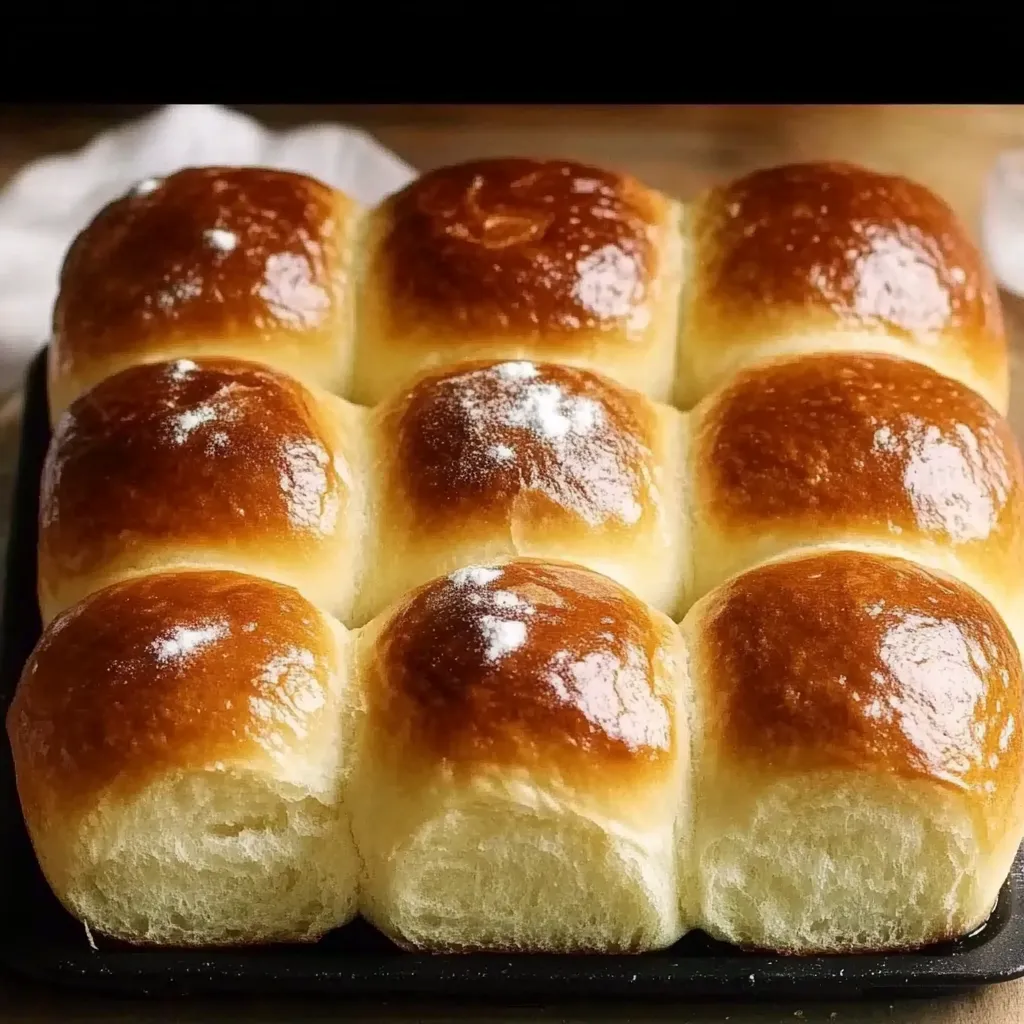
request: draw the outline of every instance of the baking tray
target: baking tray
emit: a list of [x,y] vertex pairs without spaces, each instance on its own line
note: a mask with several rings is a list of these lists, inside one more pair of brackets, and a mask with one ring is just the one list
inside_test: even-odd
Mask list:
[[[31,850],[18,803],[9,748],[5,738],[0,743],[0,836],[4,869],[0,875],[0,959],[15,971],[52,985],[130,994],[293,993],[424,998],[441,996],[512,1001],[612,998],[695,1000],[699,999],[838,998],[935,995],[1024,976],[1024,857],[1019,856],[989,924],[968,939],[909,954],[820,957],[783,957],[744,952],[695,932],[663,952],[625,956],[421,955],[401,951],[361,921],[335,931],[315,945],[207,951],[139,949],[98,940],[94,949],[83,929],[60,905],[44,881]],[[41,353],[29,371],[8,545],[0,653],[0,700],[5,714],[23,665],[41,631],[35,591],[38,485],[49,436],[44,357]]]

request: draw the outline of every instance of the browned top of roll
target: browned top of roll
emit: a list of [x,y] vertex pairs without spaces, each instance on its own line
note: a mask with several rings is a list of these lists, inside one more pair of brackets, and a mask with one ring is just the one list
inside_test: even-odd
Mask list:
[[690,315],[697,318],[691,329],[701,331],[704,317],[720,317],[735,329],[749,317],[749,333],[764,333],[764,318],[791,310],[816,311],[837,325],[878,327],[910,336],[958,331],[971,336],[972,354],[980,365],[1005,356],[1004,328],[995,286],[973,242],[948,205],[930,190],[905,178],[885,175],[844,163],[805,163],[757,171],[709,193],[699,205],[693,230],[701,261]]
[[659,272],[656,233],[667,217],[668,201],[630,177],[563,160],[493,159],[460,164],[425,174],[386,202],[374,216],[380,236],[369,268],[369,285],[383,295],[381,311],[399,331],[417,327],[424,319],[441,321],[452,339],[543,333],[567,336],[612,328],[644,330],[647,317],[641,315],[650,281]]
[[41,549],[43,556],[81,569],[139,541],[256,546],[272,542],[312,545],[338,531],[348,498],[346,462],[317,418],[310,393],[286,376],[244,361],[222,359],[197,362],[182,360],[133,367],[105,380],[74,403],[58,424],[44,467],[41,490]]
[[706,514],[724,528],[747,531],[784,525],[787,530],[813,526],[876,528],[892,536],[924,535],[944,544],[963,545],[981,541],[998,546],[1000,559],[1011,554],[1019,563],[1024,545],[1024,465],[1009,423],[974,391],[919,364],[896,358],[839,354],[799,357],[743,373],[702,407],[697,438],[696,471],[702,476]]
[[672,687],[665,670],[671,628],[655,620],[640,601],[606,577],[572,565],[524,559],[501,565],[467,567],[420,587],[398,607],[375,642],[367,688],[373,734],[399,757],[446,764],[454,770],[490,765],[514,766],[571,779],[616,771],[616,780],[637,779],[673,757],[675,746]]
[[163,179],[149,179],[103,209],[75,240],[64,262],[54,317],[54,338],[62,365],[72,365],[76,359],[130,351],[180,339],[201,340],[226,336],[296,338],[321,329],[340,314],[348,277],[350,200],[317,181],[295,173],[254,168],[208,167],[182,170]]
[[23,801],[38,793],[74,808],[77,798],[112,787],[125,795],[177,769],[198,769],[220,762],[286,759],[310,739],[310,730],[327,700],[334,663],[334,639],[318,612],[291,588],[228,571],[146,575],[99,591],[57,618],[44,633],[26,666],[7,719]]
[[385,447],[396,462],[390,474],[389,508],[413,517],[418,531],[445,527],[462,520],[490,526],[523,516],[533,520],[570,519],[592,527],[637,524],[657,498],[652,447],[654,427],[652,408],[643,397],[589,371],[529,361],[475,362],[452,372],[429,375],[385,408]]
[[706,677],[707,722],[722,758],[762,766],[770,763],[775,772],[837,768],[929,779],[994,799],[1016,789],[1022,768],[1022,670],[1017,648],[1001,618],[986,600],[964,585],[933,574],[912,562],[847,551],[823,554],[766,565],[740,575],[715,592],[698,626]]

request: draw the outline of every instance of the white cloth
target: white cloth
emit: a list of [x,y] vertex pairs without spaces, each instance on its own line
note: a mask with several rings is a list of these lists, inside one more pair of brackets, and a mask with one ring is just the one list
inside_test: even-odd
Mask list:
[[174,105],[100,135],[78,152],[43,158],[24,167],[0,193],[0,392],[17,386],[29,360],[47,339],[60,266],[69,243],[101,207],[145,177],[165,175],[181,167],[207,164],[258,165],[308,173],[370,205],[407,184],[415,175],[414,169],[362,131],[338,125],[313,125],[284,132],[271,131],[240,112],[212,105]]
[[986,182],[983,202],[981,232],[986,257],[1000,285],[1014,294],[1024,297],[1024,150],[1010,150],[1000,155],[990,173]]

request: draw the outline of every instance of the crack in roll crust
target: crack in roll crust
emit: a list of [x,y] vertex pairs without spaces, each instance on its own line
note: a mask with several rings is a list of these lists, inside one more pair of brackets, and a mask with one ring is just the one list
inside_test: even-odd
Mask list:
[[290,172],[251,168],[208,167],[182,170],[162,179],[149,179],[103,209],[74,241],[63,264],[51,348],[51,377],[60,385],[93,383],[116,358],[144,359],[152,355],[224,354],[245,347],[269,362],[317,363],[320,375],[335,374],[350,316],[348,297],[351,223],[357,210],[349,199],[311,178]]
[[394,322],[399,331],[426,315],[440,316],[446,325],[473,336],[527,329],[575,336],[579,331],[601,331],[624,324],[630,337],[644,329],[648,282],[657,275],[656,226],[664,218],[663,200],[632,178],[565,161],[510,159],[469,163],[427,174],[390,200],[391,225],[380,244],[374,270],[386,279],[385,290],[395,304]]
[[635,525],[658,498],[654,472],[652,416],[642,399],[588,371],[551,364],[517,361],[469,364],[456,373],[429,376],[406,393],[384,429],[395,436],[393,494],[387,502],[386,519],[403,509],[415,519],[418,531],[448,525],[471,512],[475,520],[485,517],[490,524],[505,523],[511,518],[580,520],[591,528]]
[[1022,671],[1017,648],[1000,616],[986,600],[963,584],[930,572],[909,561],[852,552],[833,552],[761,566],[726,584],[712,595],[698,622],[702,659],[714,672],[705,697],[707,730],[732,761],[772,764],[776,772],[840,768],[933,780],[1001,804],[1017,789],[1022,760],[1021,703]]
[[386,742],[397,757],[446,764],[453,772],[485,765],[513,765],[561,777],[599,775],[613,767],[622,785],[672,761],[675,748],[673,703],[664,668],[668,647],[666,629],[634,596],[605,577],[571,565],[525,559],[503,565],[466,567],[419,588],[393,613],[377,639],[366,685],[372,728],[369,743]]
[[105,566],[146,564],[154,557],[209,553],[228,560],[287,550],[287,558],[315,559],[326,543],[344,543],[351,503],[352,471],[346,455],[316,409],[312,396],[291,378],[255,364],[223,359],[197,362],[182,360],[133,367],[105,380],[74,403],[58,423],[43,469],[40,505],[40,579],[43,586],[97,572]]
[[756,172],[712,191],[695,206],[691,231],[698,260],[683,319],[682,360],[695,345],[709,348],[708,356],[690,355],[697,378],[689,387],[706,390],[739,361],[757,356],[757,346],[784,346],[810,334],[855,332],[874,339],[873,344],[911,344],[918,357],[942,370],[944,361],[962,377],[973,375],[986,396],[1002,411],[1006,402],[1006,338],[996,288],[974,244],[947,204],[923,185],[842,163],[815,163],[784,166]]
[[703,573],[702,590],[730,572],[784,546],[849,536],[897,545],[924,543],[937,555],[956,557],[983,575],[997,580],[1012,565],[1024,566],[1022,527],[1024,475],[1020,452],[1007,421],[971,389],[924,366],[896,358],[824,353],[780,362],[745,372],[695,411],[693,461],[698,521],[697,553],[716,563],[721,571]]
[[263,761],[287,773],[289,756],[311,739],[327,701],[336,642],[320,614],[293,589],[229,571],[150,575],[110,587],[76,605],[49,625],[28,663],[6,720],[19,768],[19,785],[26,805],[58,813],[56,804],[72,813],[101,791],[117,791],[121,800],[176,771],[213,767],[221,760]]
[[369,218],[365,264],[359,288],[360,336],[354,373],[355,400],[377,402],[415,372],[475,358],[539,358],[598,368],[647,393],[670,388],[681,255],[677,205],[630,177],[563,160],[495,159],[462,164],[427,173],[382,204]]

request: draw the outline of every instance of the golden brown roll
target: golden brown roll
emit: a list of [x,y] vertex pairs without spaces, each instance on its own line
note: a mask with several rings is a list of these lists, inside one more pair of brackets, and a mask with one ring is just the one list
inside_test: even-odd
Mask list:
[[694,852],[690,869],[699,895],[701,927],[723,940],[796,953],[900,949],[965,935],[987,920],[1024,833],[1024,748],[1021,662],[1017,647],[996,610],[971,588],[904,560],[856,552],[834,552],[764,565],[730,581],[697,604],[684,622],[696,695]]
[[42,869],[61,901],[89,927],[127,941],[199,945],[313,939],[360,912],[404,948],[607,953],[665,948],[693,926],[729,941],[792,953],[903,949],[965,934],[986,920],[1024,832],[1024,672],[1015,635],[1024,640],[1024,463],[1006,420],[1007,350],[996,292],[977,252],[947,206],[921,185],[843,164],[803,164],[752,173],[684,207],[628,177],[563,160],[482,160],[430,172],[366,216],[347,198],[302,175],[256,169],[196,168],[144,183],[102,211],[74,242],[63,268],[48,369],[55,437],[42,472],[38,587],[46,626],[7,716],[20,797]]
[[22,807],[39,862],[54,892],[76,916],[97,931],[127,941],[192,945],[314,939],[355,914],[358,864],[339,791],[348,768],[342,732],[346,663],[342,631],[290,588],[234,572],[189,572],[145,576],[97,592],[50,624],[26,666],[7,720]]
[[696,597],[728,576],[761,560],[796,548],[838,544],[887,551],[948,571],[984,593],[1015,627],[1021,610],[1021,581],[1024,577],[1024,468],[1018,446],[1007,421],[968,387],[923,366],[896,357],[828,354],[800,357],[745,371],[693,410],[690,477]]
[[402,945],[430,950],[593,951],[638,950],[668,946],[682,934],[675,871],[675,831],[685,808],[689,770],[688,726],[678,703],[684,666],[677,627],[612,581],[578,566],[528,560],[464,568],[425,585],[360,634],[357,673],[365,706],[358,736],[358,770],[351,787],[355,839],[365,867],[362,913]]
[[312,600],[343,618],[351,613],[366,535],[361,463],[361,411],[323,392],[314,394],[287,376],[251,363],[227,359],[195,361],[181,360],[135,366],[107,379],[74,403],[57,426],[43,470],[40,501],[39,592],[44,622],[87,593],[126,576],[175,568],[216,567],[245,571],[295,586]]
[[277,367],[308,383],[336,391],[345,387],[350,363],[352,318],[350,279],[353,239],[360,212],[351,199],[310,178],[289,172],[252,168],[205,167],[182,170],[163,179],[148,179],[102,210],[71,245],[62,270],[49,354],[51,415],[54,421],[72,400],[96,382],[126,366],[178,357],[237,356]]
[[676,400],[686,409],[741,368],[778,355],[815,351],[856,350],[902,355],[928,365],[971,386],[1004,413],[1008,402],[1008,358],[1001,311],[993,280],[965,230],[946,203],[920,184],[842,163],[808,163],[760,170],[708,193],[687,210],[688,264],[681,324]]
[[376,538],[360,597],[357,621],[364,621],[413,587],[466,564],[519,555],[567,559],[601,571],[634,590],[644,600],[673,615],[679,609],[689,581],[689,547],[682,489],[684,417],[588,370],[524,361],[466,363],[461,369],[429,375],[374,410],[370,478],[378,493],[371,522]]
[[369,404],[380,402],[421,371],[472,359],[536,359],[592,368],[660,400],[671,396],[681,265],[678,205],[629,177],[562,160],[494,159],[462,164],[427,173],[381,205],[369,217],[359,288],[358,328],[352,399]]

